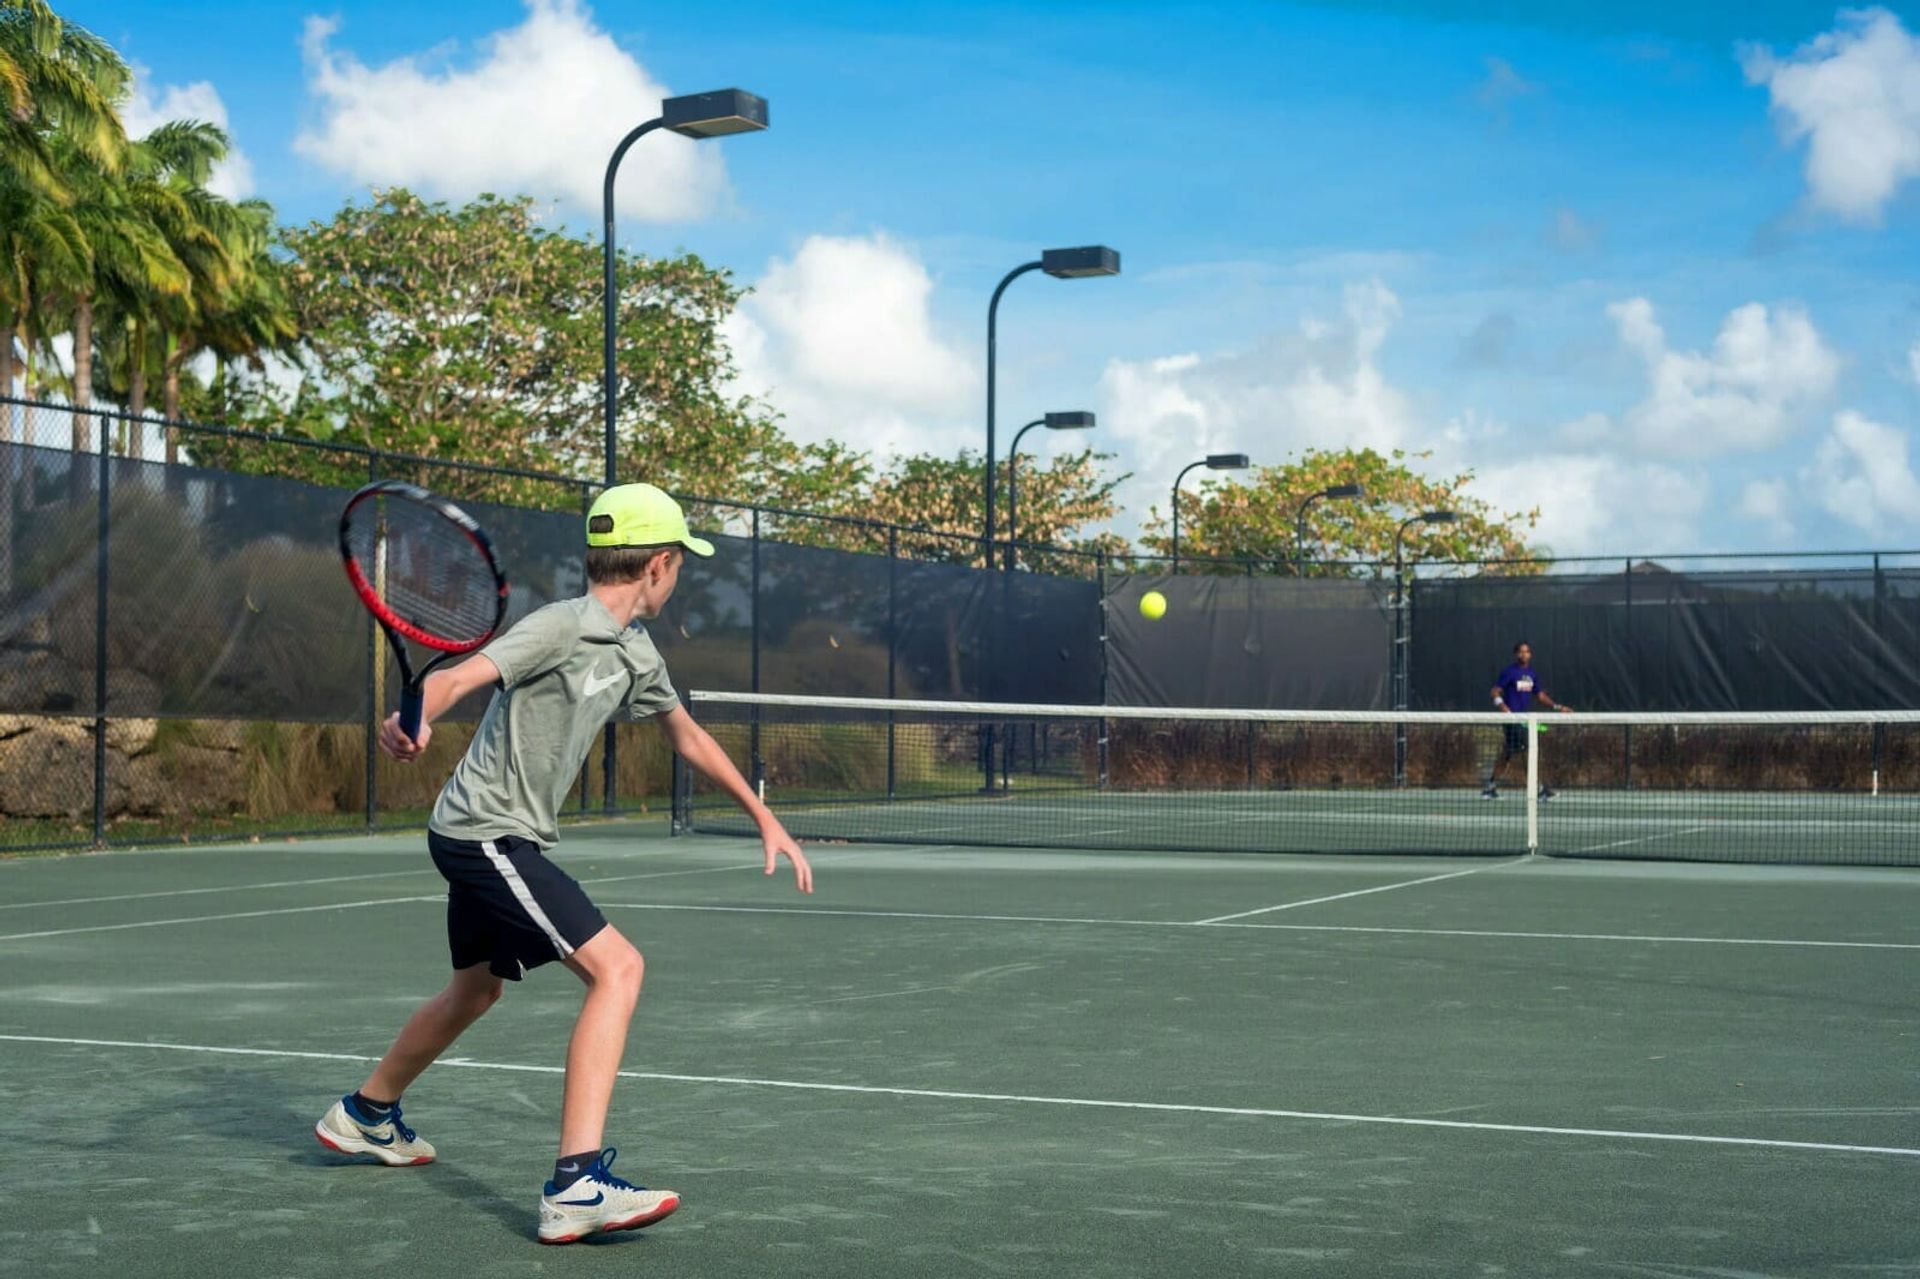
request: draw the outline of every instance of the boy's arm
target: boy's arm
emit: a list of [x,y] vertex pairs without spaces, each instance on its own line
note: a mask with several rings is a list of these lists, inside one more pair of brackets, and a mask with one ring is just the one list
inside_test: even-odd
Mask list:
[[469,694],[499,681],[500,673],[494,662],[483,653],[477,653],[459,664],[431,672],[424,681],[422,718],[418,738],[410,740],[400,731],[398,713],[391,714],[381,727],[378,737],[380,747],[390,758],[408,763],[423,754],[431,738],[431,723]]
[[797,885],[802,892],[812,893],[812,871],[802,851],[714,739],[691,716],[683,706],[677,705],[655,717],[672,749],[710,780],[718,783],[751,816],[759,828],[765,852],[765,874],[774,874],[777,857],[786,856],[794,865]]

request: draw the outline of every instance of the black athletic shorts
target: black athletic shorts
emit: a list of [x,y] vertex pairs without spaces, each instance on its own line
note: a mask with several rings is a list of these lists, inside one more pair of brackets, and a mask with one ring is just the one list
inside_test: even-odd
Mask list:
[[495,976],[517,981],[526,971],[572,954],[606,926],[606,920],[576,881],[551,862],[532,841],[512,836],[477,842],[449,838],[430,830],[427,842],[436,867],[449,883],[447,922],[452,967],[462,969],[485,962]]
[[1504,753],[1510,756],[1527,752],[1526,724],[1522,723],[1504,725]]

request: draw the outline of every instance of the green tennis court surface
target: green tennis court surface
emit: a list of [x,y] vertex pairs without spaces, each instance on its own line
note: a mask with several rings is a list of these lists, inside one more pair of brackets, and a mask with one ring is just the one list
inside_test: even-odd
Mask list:
[[438,1165],[393,1170],[342,1162],[313,1143],[310,1126],[445,974],[439,884],[417,835],[0,863],[0,1272],[33,1275],[631,1274],[734,1275],[1869,1275],[1920,1269],[1919,873],[1896,869],[1494,859],[1177,855],[821,845],[814,898],[757,874],[758,847],[718,836],[670,840],[652,824],[574,828],[558,854],[648,956],[647,981],[609,1131],[624,1174],[683,1192],[684,1209],[651,1231],[557,1251],[532,1243],[535,1197],[552,1157],[564,1040],[579,999],[576,981],[553,967],[522,983],[407,1095],[407,1116],[442,1152]]

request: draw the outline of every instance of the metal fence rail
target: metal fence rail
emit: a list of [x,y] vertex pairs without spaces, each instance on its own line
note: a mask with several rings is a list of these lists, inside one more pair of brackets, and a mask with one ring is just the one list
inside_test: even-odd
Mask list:
[[[685,587],[652,630],[682,685],[767,692],[1100,704],[1428,709],[1477,708],[1495,657],[1524,629],[1583,703],[1623,710],[1785,710],[1920,706],[1920,551],[1421,563],[1396,582],[1390,565],[1323,562],[1306,578],[1296,560],[1181,561],[1177,577],[1166,558],[1023,544],[1020,570],[1000,570],[1002,549],[968,534],[679,493],[697,527],[714,530],[722,555],[687,567]],[[392,453],[361,446],[0,397],[0,850],[419,826],[479,707],[461,708],[422,767],[393,767],[374,752],[376,723],[392,701],[381,642],[340,581],[330,530],[346,488],[371,478],[407,478],[470,503],[508,549],[517,613],[582,589],[578,521],[600,486],[582,477]],[[576,813],[627,814],[668,796],[670,767],[655,733],[622,725],[579,779]],[[1175,604],[1165,621],[1145,622],[1133,606],[1151,588]]]

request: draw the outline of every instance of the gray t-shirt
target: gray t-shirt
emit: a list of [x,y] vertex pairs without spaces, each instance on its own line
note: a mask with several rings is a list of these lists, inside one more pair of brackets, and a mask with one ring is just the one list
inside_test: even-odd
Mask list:
[[538,608],[481,650],[500,670],[500,682],[471,744],[441,792],[430,819],[431,829],[451,838],[475,841],[518,835],[549,849],[558,842],[557,816],[603,726],[614,717],[642,720],[670,711],[679,704],[662,659],[648,634],[637,625],[622,629],[598,599],[590,594]]

